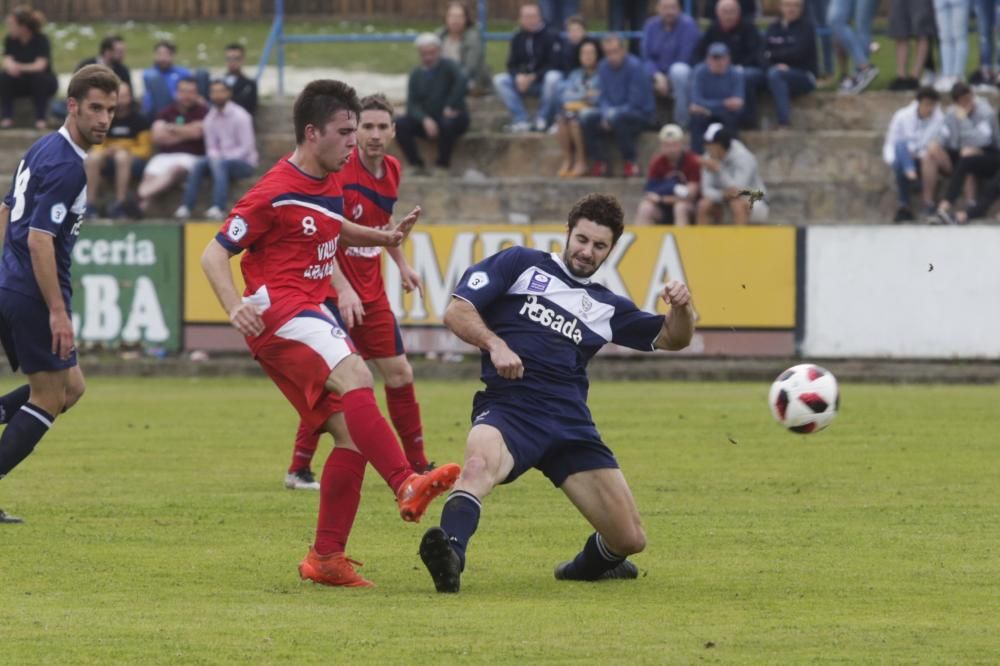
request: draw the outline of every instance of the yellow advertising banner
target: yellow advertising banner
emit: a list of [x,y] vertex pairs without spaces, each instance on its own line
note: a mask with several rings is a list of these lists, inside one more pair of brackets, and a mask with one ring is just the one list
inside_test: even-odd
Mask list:
[[[784,227],[628,227],[595,279],[621,295],[631,298],[642,310],[665,311],[657,296],[666,280],[677,279],[688,284],[694,296],[701,328],[745,328],[794,329],[795,320],[796,281],[795,268],[795,228]],[[522,245],[546,251],[561,251],[565,241],[565,227],[553,225],[427,225],[413,230],[403,252],[424,283],[423,296],[403,293],[395,263],[385,259],[385,283],[390,301],[402,325],[439,325],[454,287],[468,266],[508,246]],[[218,229],[217,224],[188,224],[185,228],[185,322],[190,323],[228,322],[201,271],[199,260],[202,250]],[[237,259],[233,259],[234,273],[242,290]]]

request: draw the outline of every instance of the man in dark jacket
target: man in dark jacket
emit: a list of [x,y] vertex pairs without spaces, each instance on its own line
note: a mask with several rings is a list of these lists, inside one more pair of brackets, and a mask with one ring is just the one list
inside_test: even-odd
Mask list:
[[417,149],[416,138],[437,139],[438,147],[437,167],[444,169],[449,167],[452,150],[458,138],[468,130],[470,120],[466,105],[467,86],[458,64],[451,60],[441,58],[441,40],[434,33],[422,33],[415,41],[421,64],[411,72],[408,84],[406,114],[396,119],[396,138],[410,165],[420,169],[424,169],[424,163]]
[[121,81],[129,84],[130,88],[132,84],[130,71],[124,62],[126,51],[124,39],[118,35],[109,35],[101,40],[99,50],[99,55],[82,60],[77,66],[74,72],[79,70],[88,65],[97,64],[104,65],[112,69]]
[[226,73],[223,78],[232,92],[231,101],[245,109],[251,116],[255,115],[258,105],[258,91],[256,81],[245,76],[242,70],[245,58],[245,49],[242,44],[235,42],[225,46]]
[[767,85],[776,103],[778,126],[784,128],[790,126],[791,97],[809,93],[815,88],[817,71],[817,52],[815,40],[815,27],[804,15],[803,0],[781,0],[781,17],[769,26],[765,36],[765,59],[768,66],[767,75]]
[[[557,108],[559,88],[563,77],[560,70],[562,42],[558,35],[550,31],[543,21],[538,3],[527,3],[520,8],[519,29],[512,38],[507,63],[507,71],[496,75],[494,81],[495,90],[511,114],[512,122],[507,129],[512,132],[544,131],[553,123]],[[539,109],[534,123],[530,122],[523,100],[525,96],[540,97]]]

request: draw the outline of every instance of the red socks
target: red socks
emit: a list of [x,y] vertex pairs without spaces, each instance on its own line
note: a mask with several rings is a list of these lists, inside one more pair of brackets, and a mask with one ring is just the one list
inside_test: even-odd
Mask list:
[[424,471],[428,464],[424,451],[421,419],[419,405],[416,400],[413,383],[396,388],[385,387],[388,410],[392,423],[402,442],[404,453],[411,466],[416,470]]
[[413,472],[400,447],[392,430],[380,412],[372,388],[358,388],[342,395],[343,413],[349,433],[356,447],[388,484],[395,494],[404,482]]
[[336,552],[344,552],[349,534],[352,528],[361,498],[361,490],[366,464],[365,457],[350,449],[335,447],[328,457],[323,470],[320,493],[320,504],[314,549],[321,556]]
[[304,422],[300,422],[296,437],[292,460],[288,472],[293,473],[301,469],[310,467],[319,443],[321,433],[308,428]]

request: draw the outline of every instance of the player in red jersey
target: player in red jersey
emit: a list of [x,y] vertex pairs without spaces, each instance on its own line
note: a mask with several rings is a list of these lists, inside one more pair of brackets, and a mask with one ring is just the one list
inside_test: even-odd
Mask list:
[[[389,303],[382,277],[382,247],[340,247],[336,250],[339,271],[335,271],[331,308],[339,311],[361,356],[375,364],[384,380],[389,416],[402,443],[405,455],[415,471],[423,471],[427,468],[419,406],[415,397],[413,371],[406,357],[398,324]],[[362,226],[377,229],[390,228],[400,180],[400,164],[396,158],[386,155],[387,146],[394,136],[393,108],[383,95],[373,95],[362,99],[358,131],[358,145],[337,178],[343,190],[346,216]],[[292,460],[285,479],[285,487],[292,489],[318,489],[310,467],[321,434],[303,420],[297,432]],[[387,252],[398,266],[404,287],[408,292],[421,287],[419,275],[408,265],[400,247],[388,247]]]
[[[458,465],[445,465],[426,474],[415,474],[375,402],[372,375],[356,351],[345,329],[322,303],[328,294],[338,241],[358,246],[399,246],[419,215],[417,208],[392,230],[373,230],[352,223],[343,218],[343,196],[334,174],[343,167],[355,145],[359,102],[353,89],[338,81],[322,80],[309,83],[295,102],[294,115],[297,146],[295,152],[279,161],[236,205],[202,257],[202,266],[231,323],[244,335],[255,358],[310,427],[332,433],[336,442],[323,470],[316,542],[299,566],[300,577],[328,585],[371,586],[353,567],[343,551],[357,511],[366,461],[371,463],[395,493],[402,518],[417,522],[432,499],[452,486],[460,471]],[[230,271],[230,257],[245,251],[240,264],[247,285],[243,299],[237,294]]]

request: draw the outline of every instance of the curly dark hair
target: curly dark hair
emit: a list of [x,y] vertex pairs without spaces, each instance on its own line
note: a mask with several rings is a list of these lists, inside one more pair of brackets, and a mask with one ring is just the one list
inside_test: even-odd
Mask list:
[[624,212],[618,200],[610,194],[598,193],[591,193],[578,200],[573,206],[568,215],[568,229],[571,233],[580,219],[586,219],[600,225],[608,227],[613,232],[613,243],[617,243],[624,230]]
[[326,79],[312,81],[305,87],[296,100],[293,111],[296,140],[297,144],[302,144],[305,140],[305,129],[308,124],[322,130],[336,113],[343,110],[353,113],[355,117],[360,116],[361,106],[355,90],[347,84],[340,81]]

